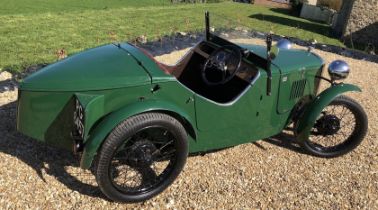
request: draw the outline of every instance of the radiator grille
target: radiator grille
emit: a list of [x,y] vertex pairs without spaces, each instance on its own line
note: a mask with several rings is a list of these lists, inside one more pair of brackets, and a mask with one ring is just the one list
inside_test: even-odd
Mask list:
[[298,98],[302,96],[303,96],[305,87],[306,85],[307,80],[303,79],[302,80],[298,80],[294,82],[293,82],[291,90],[290,99],[291,100]]

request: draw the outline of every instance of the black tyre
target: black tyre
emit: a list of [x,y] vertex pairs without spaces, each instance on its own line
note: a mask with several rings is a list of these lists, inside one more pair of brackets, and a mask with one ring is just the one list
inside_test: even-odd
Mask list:
[[368,125],[368,121],[367,116],[362,107],[357,102],[350,98],[345,96],[338,96],[331,103],[324,108],[311,131],[309,139],[303,142],[303,147],[311,154],[322,157],[335,157],[343,155],[349,152],[358,146],[362,141],[367,133]]
[[109,135],[103,144],[97,157],[96,170],[96,179],[100,188],[105,195],[112,200],[119,202],[139,202],[151,198],[164,190],[175,180],[182,170],[185,164],[188,154],[187,134],[183,126],[174,118],[168,115],[160,113],[146,113],[134,116],[120,123]]

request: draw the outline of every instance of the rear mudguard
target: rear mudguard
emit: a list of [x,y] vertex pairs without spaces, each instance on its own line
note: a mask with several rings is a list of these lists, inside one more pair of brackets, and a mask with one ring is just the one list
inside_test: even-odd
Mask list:
[[333,101],[333,99],[345,92],[352,91],[356,91],[361,92],[360,88],[354,85],[349,84],[345,84],[341,84],[333,85],[327,89],[320,94],[310,103],[305,107],[304,112],[299,118],[297,122],[295,131],[296,133],[296,137],[299,142],[303,142],[309,138],[310,132],[315,123],[317,118],[320,114],[324,107]]
[[183,126],[187,129],[187,133],[191,135],[192,139],[196,139],[196,132],[194,128],[195,125],[194,122],[188,114],[178,107],[173,104],[163,101],[152,100],[146,101],[138,102],[128,105],[110,114],[103,119],[101,121],[94,129],[90,134],[88,139],[85,143],[84,150],[81,158],[80,167],[84,169],[88,169],[91,165],[96,154],[102,143],[111,131],[120,123],[126,119],[132,116],[142,113],[154,111],[158,111],[167,112],[175,116],[179,116],[183,119],[178,119],[179,121],[183,121],[187,124]]

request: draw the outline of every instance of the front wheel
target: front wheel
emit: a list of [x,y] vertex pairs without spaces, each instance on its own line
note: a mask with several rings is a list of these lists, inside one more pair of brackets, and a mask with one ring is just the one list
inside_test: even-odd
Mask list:
[[96,170],[96,179],[100,188],[105,195],[112,200],[120,202],[139,202],[151,198],[166,189],[176,178],[184,167],[188,153],[187,136],[186,132],[182,125],[174,118],[168,115],[160,113],[144,113],[130,118],[119,124],[109,135],[102,146],[98,156]]
[[343,155],[349,152],[358,146],[362,141],[367,133],[368,125],[368,121],[367,116],[362,107],[357,102],[350,98],[345,96],[338,96],[330,104],[326,106],[318,117],[311,131],[309,138],[303,142],[303,147],[311,154],[322,157],[335,157]]

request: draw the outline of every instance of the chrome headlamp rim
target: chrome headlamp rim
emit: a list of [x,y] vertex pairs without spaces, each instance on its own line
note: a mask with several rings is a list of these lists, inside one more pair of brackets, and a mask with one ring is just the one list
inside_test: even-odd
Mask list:
[[276,45],[279,49],[290,50],[292,47],[292,42],[289,40],[285,38],[283,38],[279,40],[276,44]]
[[331,62],[328,67],[328,72],[331,78],[331,80],[342,80],[347,78],[350,72],[350,68],[348,64],[345,61],[341,60],[336,60],[332,62]]

